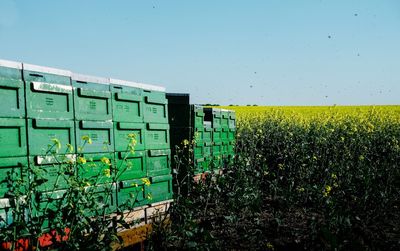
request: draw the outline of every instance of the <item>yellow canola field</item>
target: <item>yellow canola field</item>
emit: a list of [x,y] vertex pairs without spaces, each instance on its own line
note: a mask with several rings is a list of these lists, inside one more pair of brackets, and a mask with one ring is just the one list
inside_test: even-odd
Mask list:
[[311,122],[316,122],[318,121],[322,123],[335,121],[338,122],[349,118],[357,120],[361,123],[367,123],[372,116],[376,121],[376,118],[380,118],[380,122],[385,122],[393,124],[400,124],[400,105],[389,105],[387,106],[219,106],[218,108],[228,109],[236,111],[237,119],[239,125],[247,121],[256,119],[257,120],[262,120],[274,118],[284,119],[299,123],[307,124]]

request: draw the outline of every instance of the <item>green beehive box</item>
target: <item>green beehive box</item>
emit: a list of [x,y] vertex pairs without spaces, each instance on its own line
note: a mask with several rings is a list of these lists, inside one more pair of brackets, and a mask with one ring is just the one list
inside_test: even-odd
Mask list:
[[25,118],[25,108],[24,87],[24,83],[22,79],[22,64],[20,63],[0,60],[0,106],[1,108],[0,113],[0,117],[12,117]]
[[204,146],[203,149],[204,147],[203,154],[205,156],[211,156],[212,154],[212,149],[213,143],[211,142],[204,142]]
[[58,149],[58,153],[64,153],[68,152],[68,148],[66,144],[71,144],[75,150],[75,141],[74,137],[75,133],[74,122],[67,120],[41,119],[28,119],[27,122],[28,131],[29,155],[33,156],[36,155],[45,155],[51,145],[53,151],[57,149],[57,145],[55,142],[57,139],[60,143],[60,149]]
[[115,152],[116,158],[116,178],[120,181],[136,179],[140,178],[145,177],[147,173],[146,162],[146,151],[135,151],[134,153],[126,152]]
[[143,94],[144,96],[144,122],[149,123],[168,123],[168,118],[167,101],[165,92],[156,91],[150,90],[144,90]]
[[117,200],[118,210],[123,211],[128,210],[147,204],[147,194],[144,182],[140,179],[134,179],[130,180],[126,180],[118,182],[117,196]]
[[230,141],[229,138],[229,128],[227,128],[223,127],[221,131],[221,142],[222,142],[226,143]]
[[149,179],[151,183],[150,186],[146,186],[145,188],[149,197],[148,202],[150,203],[154,203],[166,200],[172,199],[173,195],[172,186],[172,175],[164,175],[160,176],[151,176]]
[[204,161],[202,163],[203,168],[203,172],[208,172],[206,171],[210,170],[210,165],[212,158],[212,156],[206,156],[205,158],[204,156]]
[[204,115],[204,110],[203,106],[196,105],[192,105],[191,107],[193,119],[193,121],[192,125],[195,130],[198,129],[202,130],[203,128],[204,119],[205,113]]
[[[27,157],[14,157],[12,158],[0,158],[0,198],[3,198],[7,195],[5,194],[11,189],[8,187],[9,183],[17,182],[18,180],[22,181],[28,178],[21,175],[24,174],[24,171],[28,165],[28,161]],[[21,188],[16,188],[19,189]]]
[[[78,165],[77,168],[77,173],[80,178],[86,180],[91,184],[100,184],[109,183],[113,181],[114,175],[114,171],[115,169],[113,165],[114,163],[114,153],[101,153],[89,154],[85,153],[83,154],[79,154],[77,160]],[[86,164],[79,160],[83,157],[86,162]]]
[[26,136],[26,123],[25,119],[9,118],[0,118],[0,142],[1,146],[0,151],[0,157],[6,157],[23,156],[27,155]]
[[146,154],[147,168],[147,176],[153,176],[166,175],[171,174],[170,164],[171,162],[171,152],[168,148],[163,150],[148,150],[146,151],[147,155]]
[[169,133],[169,124],[162,124],[148,123],[146,127],[145,134],[145,149],[149,150],[152,149],[168,149],[170,148]]
[[229,113],[229,128],[236,128],[236,115],[235,111],[230,110]]
[[131,140],[128,136],[131,134],[134,134],[136,143],[134,146],[135,151],[136,150],[144,150],[145,148],[145,125],[147,124],[141,123],[136,123],[118,122],[114,122],[114,127],[115,147],[115,151],[129,151],[128,146],[129,145]]
[[195,158],[194,161],[194,175],[199,174],[204,172],[204,164],[205,158],[203,157],[199,158]]
[[31,167],[35,169],[35,173],[30,173],[29,181],[31,185],[34,185],[34,182],[38,182],[37,190],[43,192],[49,192],[49,191],[66,189],[68,186],[68,181],[75,171],[73,165],[67,163],[69,162],[72,163],[75,161],[75,155],[71,154],[71,155],[40,156],[29,157],[29,162]]
[[212,148],[212,155],[215,156],[219,156],[221,155],[223,150],[222,147],[222,142],[214,142]]
[[[76,144],[77,142],[78,152],[89,153],[96,153],[113,152],[114,150],[113,127],[113,123],[109,121],[104,122],[96,121],[75,121],[76,131]],[[92,144],[87,143],[84,145],[85,140],[84,139],[88,136],[91,140]],[[79,148],[84,148],[80,150]]]
[[109,80],[105,78],[94,77],[76,74],[72,74],[72,84],[74,91],[75,115],[75,120],[86,120],[103,121],[112,120],[112,113],[111,94],[110,89]]
[[213,138],[213,130],[211,126],[211,122],[204,122],[203,138],[203,142],[212,142]]
[[73,91],[70,80],[71,74],[69,71],[61,70],[26,64],[23,64],[23,76],[25,81],[26,91],[26,102],[27,118],[51,118],[61,120],[71,120],[74,118],[73,103]]
[[222,141],[222,128],[214,128],[213,130],[212,139],[214,140],[211,140],[215,143],[221,143]]
[[229,128],[229,124],[230,112],[229,110],[221,109],[221,127],[224,128]]
[[110,79],[112,96],[113,110],[113,120],[118,122],[135,123],[141,123],[144,121],[143,114],[143,108],[144,104],[143,99],[143,90],[139,88],[136,83],[120,80]]
[[204,156],[204,145],[202,144],[197,144],[193,146],[193,151],[194,159],[196,159],[203,158]]

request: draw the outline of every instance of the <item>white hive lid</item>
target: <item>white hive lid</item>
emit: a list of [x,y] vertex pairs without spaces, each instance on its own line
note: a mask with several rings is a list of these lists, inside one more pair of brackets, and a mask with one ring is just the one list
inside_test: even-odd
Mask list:
[[22,68],[22,63],[20,62],[11,61],[5,60],[1,60],[0,58],[0,67],[5,67],[19,69],[21,70]]
[[166,91],[166,88],[164,87],[153,85],[146,84],[135,82],[122,80],[116,79],[112,79],[111,77],[110,82],[111,84],[120,85],[121,85],[138,88],[148,90],[164,92]]
[[104,84],[108,85],[110,83],[110,79],[108,78],[93,76],[80,74],[74,73],[72,73],[71,79],[77,81],[91,82],[93,83]]
[[47,67],[35,65],[23,63],[22,65],[24,70],[34,71],[39,72],[52,74],[64,76],[71,77],[72,73],[70,71],[61,69]]

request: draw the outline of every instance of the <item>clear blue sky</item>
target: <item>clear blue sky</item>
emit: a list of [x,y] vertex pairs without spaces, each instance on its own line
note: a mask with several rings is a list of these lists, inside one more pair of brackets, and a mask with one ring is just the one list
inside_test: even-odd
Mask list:
[[303,1],[295,0],[219,1],[135,0],[66,0],[62,1],[48,0],[0,0],[0,58],[66,69],[81,73],[163,85],[171,92],[190,92],[194,103],[281,105],[383,104],[400,104],[400,1],[368,0]]

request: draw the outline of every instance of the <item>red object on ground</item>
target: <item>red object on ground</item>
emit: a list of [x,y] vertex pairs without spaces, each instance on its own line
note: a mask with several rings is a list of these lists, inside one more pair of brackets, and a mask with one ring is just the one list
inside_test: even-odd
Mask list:
[[[15,242],[15,250],[18,251],[25,251],[29,249],[29,240],[27,239],[19,239],[19,240]],[[2,248],[0,250],[11,250],[12,246],[12,242],[2,242],[0,247]]]
[[[53,230],[48,233],[43,234],[39,239],[38,238],[40,247],[48,247],[54,245],[53,240],[56,240],[56,242],[60,242],[67,241],[69,237],[70,230],[69,228],[65,228],[64,232],[66,232],[62,235],[58,234],[55,229]],[[27,239],[19,239],[19,240],[15,242],[15,251],[28,251],[30,247],[29,244],[29,240]],[[11,250],[12,246],[12,242],[0,242],[0,251],[6,251]]]
[[48,233],[43,234],[40,238],[39,236],[39,243],[40,247],[48,247],[54,244],[53,241],[55,238],[56,242],[58,242],[67,241],[69,236],[70,230],[69,228],[65,228],[64,231],[65,233],[62,235],[58,234],[55,230],[53,230]]

